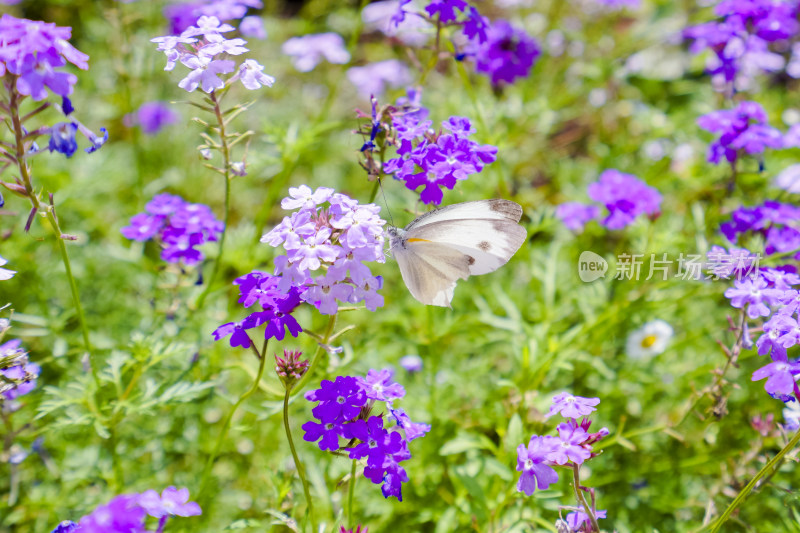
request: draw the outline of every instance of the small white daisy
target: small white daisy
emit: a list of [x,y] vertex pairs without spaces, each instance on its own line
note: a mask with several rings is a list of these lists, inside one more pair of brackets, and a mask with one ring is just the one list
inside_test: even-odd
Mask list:
[[651,357],[663,353],[673,335],[673,329],[668,323],[662,320],[654,320],[645,324],[639,329],[631,333],[627,340],[626,347],[626,351],[629,357],[636,359]]

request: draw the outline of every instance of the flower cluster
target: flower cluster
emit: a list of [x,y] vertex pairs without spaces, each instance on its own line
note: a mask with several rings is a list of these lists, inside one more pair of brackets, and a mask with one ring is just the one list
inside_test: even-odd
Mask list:
[[350,55],[341,36],[335,33],[314,34],[291,38],[282,44],[281,52],[292,57],[294,67],[301,72],[308,72],[314,69],[323,58],[332,64],[346,64],[350,59]]
[[181,1],[167,5],[164,9],[164,15],[170,23],[172,34],[179,34],[196,23],[201,16],[213,16],[222,21],[228,21],[241,20],[239,30],[243,35],[258,36],[247,28],[260,27],[263,34],[263,23],[260,17],[254,15],[246,16],[248,8],[263,8],[263,3],[259,0],[195,0],[190,2]]
[[[173,70],[178,61],[192,71],[178,83],[179,87],[189,92],[193,92],[199,87],[207,93],[223,88],[239,79],[247,89],[255,90],[264,86],[272,86],[275,80],[263,72],[264,67],[252,59],[246,59],[237,67],[234,61],[226,58],[230,56],[238,56],[250,51],[244,47],[246,41],[240,38],[226,39],[223,34],[233,31],[234,27],[221,21],[216,16],[201,16],[194,25],[188,27],[178,36],[166,36],[150,39],[158,45],[157,49],[164,52],[167,58],[166,71]],[[235,73],[224,80],[219,76]]]
[[770,44],[789,39],[797,34],[800,26],[797,19],[798,9],[796,2],[779,0],[724,0],[715,5],[714,13],[722,19],[687,28],[683,37],[691,41],[690,52],[698,53],[709,48],[713,53],[706,61],[706,68],[716,88],[730,93],[732,89],[741,90],[748,89],[753,77],[762,72],[776,72],[783,68],[785,61],[782,56],[770,50]]
[[751,155],[762,154],[766,148],[781,149],[784,145],[783,136],[780,131],[768,125],[766,113],[759,103],[749,101],[742,101],[735,109],[714,111],[698,118],[697,122],[698,126],[705,130],[719,135],[718,139],[709,146],[707,160],[717,165],[724,157],[728,162],[733,163],[744,153]]
[[72,93],[77,77],[73,74],[59,70],[69,62],[83,70],[88,69],[88,57],[67,42],[71,37],[71,28],[58,26],[51,23],[16,18],[5,13],[0,19],[0,76],[11,75],[19,94],[29,96],[36,102],[47,98],[47,89],[60,96],[67,97]]
[[398,100],[396,108],[391,113],[391,124],[381,126],[391,130],[391,141],[397,148],[395,157],[386,161],[383,171],[404,182],[408,189],[415,191],[421,187],[420,200],[426,204],[440,205],[443,199],[443,187],[452,190],[456,183],[482,171],[485,166],[496,160],[497,147],[490,145],[482,145],[469,138],[476,131],[467,117],[452,116],[441,124],[442,128],[437,132],[432,129],[432,121],[428,119],[428,110],[420,105],[421,93],[417,90],[409,90],[409,97]]
[[[569,420],[557,425],[558,436],[545,436],[533,435],[527,445],[519,444],[517,451],[517,471],[521,472],[517,487],[518,492],[531,496],[536,489],[545,490],[559,479],[553,466],[579,466],[589,459],[597,455],[592,449],[593,445],[609,434],[608,428],[603,428],[595,433],[587,433],[592,422],[587,418],[601,401],[597,398],[585,398],[564,393],[555,396],[546,418],[558,414]],[[596,517],[603,518],[604,511],[592,510]],[[573,531],[581,531],[577,527]]]
[[146,533],[145,521],[147,516],[158,519],[158,532],[163,531],[167,520],[173,516],[189,517],[203,514],[198,503],[189,501],[189,491],[185,488],[180,489],[170,486],[163,490],[160,495],[154,490],[148,490],[140,494],[125,494],[117,496],[108,503],[97,507],[89,514],[81,518],[77,524],[71,521],[61,522],[51,533],[106,533],[111,532]]
[[[286,293],[295,286],[300,299],[316,307],[322,314],[331,315],[338,311],[338,302],[355,304],[363,301],[369,310],[374,311],[383,305],[383,297],[377,292],[383,285],[382,277],[373,276],[366,262],[385,262],[383,226],[386,222],[379,217],[380,207],[375,204],[363,205],[343,194],[335,193],[333,189],[321,187],[313,191],[306,185],[289,189],[290,196],[282,200],[281,205],[286,210],[298,209],[290,216],[285,217],[281,223],[262,237],[261,241],[275,247],[282,246],[287,254],[275,257],[275,274],[278,278],[277,289]],[[321,275],[313,276],[317,271],[322,271]]]
[[204,254],[196,248],[207,242],[217,241],[224,228],[224,224],[215,217],[210,207],[203,204],[192,204],[175,195],[163,193],[156,196],[145,205],[146,212],[138,214],[131,218],[130,225],[122,228],[121,233],[128,239],[139,241],[157,239],[162,247],[161,258],[171,263],[181,262],[186,265],[193,265],[203,260]]
[[0,403],[5,411],[13,411],[16,407],[15,399],[29,393],[36,387],[36,382],[41,370],[39,365],[30,362],[26,351],[21,348],[21,342],[18,338],[4,343],[0,345],[0,383]]
[[[365,476],[375,484],[381,484],[384,497],[396,496],[402,502],[402,483],[408,481],[407,473],[400,463],[411,458],[407,443],[430,432],[430,425],[412,422],[404,410],[393,408],[393,402],[405,396],[405,388],[392,381],[393,374],[391,370],[369,370],[366,377],[338,376],[334,381],[322,380],[320,389],[310,391],[304,395],[307,400],[318,403],[312,410],[312,415],[317,421],[306,422],[302,427],[305,432],[304,441],[317,442],[321,450],[336,451],[343,447],[354,460],[366,459]],[[385,402],[387,412],[372,416],[376,402]],[[349,441],[344,446],[340,445],[340,437]],[[385,427],[386,420],[392,420],[393,426]]]
[[611,230],[622,229],[632,224],[639,215],[654,217],[660,213],[661,195],[655,188],[649,186],[634,175],[623,173],[614,169],[609,169],[600,174],[598,181],[589,185],[587,190],[589,198],[605,206],[609,213],[601,220],[600,207],[576,202],[563,203],[557,208],[556,215],[571,231],[581,232],[585,224],[592,220],[599,220],[602,225]]
[[[800,208],[795,206],[774,201],[766,201],[762,204],[754,207],[739,207],[731,213],[731,220],[724,223],[719,228],[731,243],[740,244],[744,234],[758,235],[764,239],[764,251],[766,255],[791,252],[800,249],[800,230],[795,228],[800,217]],[[800,260],[800,252],[793,257]]]

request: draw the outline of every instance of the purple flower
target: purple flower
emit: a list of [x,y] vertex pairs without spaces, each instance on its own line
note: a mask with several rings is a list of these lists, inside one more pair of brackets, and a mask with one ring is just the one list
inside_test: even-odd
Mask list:
[[244,36],[259,39],[267,39],[267,33],[264,27],[264,23],[262,18],[258,16],[253,15],[242,18],[239,28],[239,32]]
[[224,87],[224,83],[219,77],[220,74],[230,73],[234,71],[234,62],[230,60],[215,60],[201,55],[199,56],[187,56],[181,60],[183,64],[193,70],[186,77],[179,82],[178,86],[191,93],[201,85],[204,92],[210,93],[217,89]]
[[273,77],[268,75],[263,72],[264,67],[256,61],[251,59],[246,59],[239,68],[238,75],[246,89],[252,90],[256,90],[264,86],[270,87],[274,84],[275,80]]
[[469,9],[469,4],[464,0],[430,0],[429,4],[425,7],[425,10],[432,19],[438,15],[438,21],[444,24],[455,21],[458,16],[458,11],[465,12]]
[[[795,194],[800,194],[800,164],[795,164],[789,166],[780,172],[776,177],[774,181],[774,186]],[[800,141],[798,141],[798,146],[800,146]],[[784,142],[786,142],[786,138],[784,138]]]
[[321,450],[335,451],[339,449],[339,437],[349,435],[349,429],[344,426],[341,422],[335,421],[330,421],[323,423],[317,423],[312,421],[308,421],[301,426],[305,432],[303,439],[308,442],[314,442],[319,441],[318,445]]
[[358,419],[348,426],[350,434],[361,442],[348,450],[350,459],[358,459],[367,458],[367,466],[371,468],[379,468],[383,466],[386,454],[393,455],[401,450],[403,439],[399,432],[385,430],[383,426],[383,418],[378,416],[371,416],[368,420]]
[[639,215],[647,215],[654,216],[659,213],[662,197],[656,189],[647,185],[632,174],[626,174],[614,169],[608,169],[601,174],[598,181],[589,185],[587,191],[590,198],[595,201],[605,205],[610,213],[600,222],[607,228],[613,230],[621,229],[631,224]]
[[122,228],[121,232],[123,236],[131,240],[142,241],[146,241],[152,239],[164,228],[165,218],[160,216],[155,216],[145,213],[140,213],[131,218],[130,225]]
[[[566,515],[566,521],[572,530],[573,531],[579,531],[581,527],[587,524],[590,524],[590,518],[584,511],[579,510],[571,512]],[[595,518],[599,519],[603,519],[607,517],[607,510],[597,510],[595,513]]]
[[0,382],[0,395],[7,400],[14,400],[31,392],[36,386],[37,379],[41,371],[40,365],[29,362],[27,352],[21,348],[21,342],[18,338],[0,345],[0,358],[8,360],[6,368],[0,369],[0,373],[5,379]]
[[765,389],[768,393],[775,395],[791,395],[795,390],[795,375],[800,374],[800,364],[788,361],[785,357],[778,357],[773,353],[773,361],[755,371],[752,376],[752,381],[757,381],[766,378]]
[[69,520],[65,520],[60,523],[51,533],[71,533],[75,531],[79,528],[78,524]]
[[517,484],[517,491],[530,496],[534,493],[536,489],[545,490],[559,479],[555,470],[545,462],[554,447],[553,437],[542,437],[534,435],[527,446],[520,444],[517,449],[517,471],[522,472]]
[[372,95],[382,95],[387,86],[391,88],[395,88],[404,86],[412,82],[411,74],[407,66],[403,63],[394,59],[390,59],[384,61],[373,63],[363,66],[351,67],[346,73],[349,80],[356,88],[359,94],[364,97],[369,97]]
[[[16,274],[16,271],[12,271],[8,269],[0,268],[0,281],[4,281],[13,278],[14,274]],[[1,256],[0,257],[0,267],[4,266],[8,261]]]
[[591,456],[591,451],[582,445],[588,440],[588,434],[582,427],[573,425],[569,423],[563,423],[556,426],[559,434],[558,442],[553,441],[555,444],[547,459],[558,465],[563,465],[570,461],[576,464],[581,464]]
[[589,205],[578,202],[566,202],[558,206],[556,210],[556,217],[560,219],[568,229],[577,233],[582,232],[586,223],[592,220],[597,220],[600,216],[600,207],[593,205]]
[[48,148],[50,152],[58,152],[64,154],[68,159],[74,154],[78,147],[76,138],[76,134],[78,130],[78,126],[71,122],[62,122],[54,125],[50,130],[51,135],[49,141]]
[[769,316],[771,311],[768,306],[776,304],[776,299],[782,291],[775,289],[769,289],[767,281],[760,277],[753,279],[749,278],[742,280],[735,280],[733,288],[728,288],[725,292],[725,297],[731,299],[731,305],[736,308],[742,308],[747,304],[747,314],[749,318],[754,319],[763,316]]
[[717,164],[724,158],[731,163],[735,162],[741,153],[746,153],[750,155],[761,154],[767,148],[783,148],[783,136],[779,131],[767,125],[767,116],[763,108],[757,102],[743,101],[735,109],[715,111],[699,117],[697,121],[698,126],[707,131],[719,134],[719,138],[709,145],[708,156],[708,161]]
[[79,533],[107,533],[111,532],[144,533],[146,512],[137,502],[138,495],[120,495],[112,499],[108,504],[99,506],[90,514],[81,518],[79,522]]
[[362,388],[369,399],[380,401],[391,402],[392,400],[399,399],[405,396],[405,389],[399,384],[392,381],[394,373],[391,369],[378,370],[370,369],[365,378],[357,377],[357,381]]
[[592,412],[596,410],[594,406],[600,403],[600,398],[586,398],[572,395],[565,392],[557,395],[553,398],[553,402],[546,417],[549,417],[559,413],[566,418],[577,418],[588,415]]
[[344,376],[339,376],[333,382],[329,380],[323,380],[319,389],[306,393],[306,399],[320,402],[312,411],[313,416],[323,422],[344,422],[355,418],[367,401],[366,395],[354,377]]
[[189,490],[185,488],[178,489],[172,485],[163,490],[160,496],[155,490],[150,489],[138,495],[137,504],[144,509],[147,514],[155,518],[160,518],[168,516],[179,516],[184,517],[201,515],[202,511],[197,503],[189,501]]
[[515,27],[505,20],[494,20],[488,30],[485,42],[478,44],[472,52],[476,62],[476,70],[489,76],[492,85],[511,84],[518,78],[527,78],[536,60],[541,53],[538,43],[523,30]]
[[314,69],[323,58],[333,64],[346,64],[350,59],[350,55],[341,36],[335,33],[323,33],[321,34],[314,34],[291,38],[283,43],[281,50],[284,54],[291,56],[294,67],[301,72],[308,72]]
[[425,436],[431,430],[431,426],[428,424],[412,422],[403,409],[393,409],[389,406],[389,410],[399,427],[403,429],[407,441],[410,442],[418,438]]
[[145,134],[152,135],[159,133],[165,127],[178,121],[178,115],[162,102],[153,101],[144,104],[136,111],[136,120]]
[[423,367],[423,360],[419,355],[411,354],[402,357],[399,362],[400,366],[410,373],[420,372]]
[[215,341],[219,341],[223,338],[230,336],[230,346],[235,347],[239,346],[245,349],[249,348],[252,343],[250,338],[246,331],[254,326],[254,321],[248,317],[244,320],[239,322],[232,322],[224,324],[215,329],[212,333]]

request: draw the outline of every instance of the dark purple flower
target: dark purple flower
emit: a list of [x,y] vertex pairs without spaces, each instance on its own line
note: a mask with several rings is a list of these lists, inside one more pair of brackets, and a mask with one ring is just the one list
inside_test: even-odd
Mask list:
[[314,417],[323,422],[344,422],[355,418],[367,401],[367,397],[354,377],[340,376],[333,381],[323,380],[319,389],[306,393],[306,400],[321,402],[311,410]]
[[348,428],[350,435],[361,442],[349,449],[349,458],[355,459],[367,458],[367,466],[371,468],[379,468],[383,466],[386,455],[393,455],[401,450],[403,439],[399,432],[385,430],[383,426],[383,418],[379,416],[372,416],[366,421],[359,419],[350,424]]
[[136,113],[138,122],[145,134],[152,135],[157,134],[165,127],[178,121],[178,116],[175,112],[162,102],[155,101],[143,104]]
[[301,426],[305,432],[303,439],[308,442],[315,442],[319,440],[318,444],[321,450],[335,451],[339,449],[339,437],[349,435],[349,431],[343,423],[336,421],[330,421],[322,423],[317,423],[312,421],[308,421]]
[[469,8],[469,4],[464,0],[430,0],[425,10],[431,18],[438,16],[438,21],[444,24],[455,21],[458,16],[458,12],[466,12]]
[[69,520],[65,520],[60,523],[51,533],[71,533],[75,531],[79,528],[78,524]]
[[595,201],[605,205],[609,213],[601,223],[609,229],[615,230],[623,228],[631,224],[639,215],[648,215],[653,216],[659,213],[662,196],[655,188],[649,186],[632,174],[626,174],[614,169],[608,169],[601,174],[598,181],[589,185],[587,191],[590,198]]
[[719,134],[719,138],[709,145],[708,161],[717,164],[724,158],[731,163],[736,162],[741,152],[751,155],[762,154],[766,148],[783,148],[783,137],[781,133],[767,124],[766,112],[758,103],[749,101],[741,101],[735,109],[714,111],[698,118],[697,123],[699,127],[713,133]]
[[64,154],[68,158],[72,157],[78,147],[76,138],[76,134],[78,130],[78,126],[71,122],[62,122],[54,125],[50,131],[51,135],[49,141],[48,148],[50,152],[58,152]]
[[511,84],[518,78],[526,78],[541,52],[538,43],[523,30],[515,27],[505,20],[494,20],[488,30],[486,41],[477,46],[472,53],[475,58],[477,71],[489,75],[492,85],[499,85],[503,83]]
[[246,331],[254,326],[254,321],[249,317],[239,322],[233,322],[224,324],[220,326],[212,332],[215,342],[230,335],[230,346],[235,347],[239,346],[246,349],[250,347],[252,343],[250,338]]

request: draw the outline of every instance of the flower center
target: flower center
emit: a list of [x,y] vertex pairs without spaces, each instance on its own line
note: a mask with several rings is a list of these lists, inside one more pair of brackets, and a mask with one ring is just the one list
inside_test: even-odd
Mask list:
[[649,348],[653,346],[657,340],[657,336],[655,335],[649,335],[645,337],[644,337],[641,342],[641,347],[644,348]]

